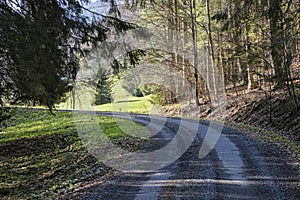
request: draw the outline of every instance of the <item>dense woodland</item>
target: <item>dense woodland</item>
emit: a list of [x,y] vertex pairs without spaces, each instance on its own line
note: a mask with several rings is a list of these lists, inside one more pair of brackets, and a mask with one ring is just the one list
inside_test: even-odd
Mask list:
[[[167,1],[155,1],[145,5],[145,9],[142,13],[140,23],[160,27],[173,51],[172,60],[169,60],[170,64],[177,70],[182,71],[183,76],[188,75],[193,76],[193,81],[196,93],[196,104],[199,105],[199,100],[204,96],[208,96],[210,91],[221,92],[216,88],[234,88],[239,85],[246,86],[248,91],[255,89],[264,89],[270,91],[274,91],[278,89],[284,89],[294,100],[295,109],[299,109],[295,91],[295,81],[299,76],[299,28],[300,22],[299,1],[283,1],[279,0],[261,1],[235,0],[225,1],[221,0],[211,1],[199,1],[195,0],[187,1],[169,0]],[[193,62],[190,63],[184,59],[186,57],[185,52],[187,48],[193,50]],[[217,76],[221,76],[222,82],[219,84]],[[172,99],[168,99],[167,102],[172,101]],[[187,38],[192,39],[188,42]],[[183,33],[183,37],[179,36]]]

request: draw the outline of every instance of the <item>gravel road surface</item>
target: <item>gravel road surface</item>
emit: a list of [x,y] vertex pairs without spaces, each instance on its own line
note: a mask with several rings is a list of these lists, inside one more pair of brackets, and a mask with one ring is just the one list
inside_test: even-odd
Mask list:
[[[104,183],[95,187],[81,198],[85,200],[102,199],[134,200],[177,199],[290,199],[300,199],[300,187],[299,164],[288,156],[274,145],[263,145],[259,142],[248,139],[240,132],[224,127],[220,136],[216,144],[206,139],[209,123],[201,122],[195,120],[175,118],[167,118],[143,115],[130,115],[132,120],[154,129],[163,126],[156,134],[152,136],[144,147],[144,152],[150,152],[164,147],[170,143],[179,135],[180,128],[187,134],[196,133],[188,149],[182,154],[178,154],[178,159],[163,168],[149,172],[132,171],[126,172],[118,172],[113,176],[104,181]],[[181,148],[180,144],[188,143],[189,137],[185,139],[184,135],[180,135],[177,139],[178,144],[176,148]],[[202,155],[200,150],[213,148],[207,155]],[[128,115],[118,114],[113,114],[117,117],[124,118],[129,118]],[[101,115],[112,115],[109,113],[97,113]],[[171,153],[176,152],[177,149],[173,149]]]

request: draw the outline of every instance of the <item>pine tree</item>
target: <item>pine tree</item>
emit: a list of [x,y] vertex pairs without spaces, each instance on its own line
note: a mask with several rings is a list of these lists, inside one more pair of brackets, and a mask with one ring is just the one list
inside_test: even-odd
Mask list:
[[111,85],[112,87],[112,82],[109,78],[108,72],[105,69],[100,75],[98,83],[97,83],[95,99],[95,105],[99,105],[107,103],[110,103],[112,100],[112,90]]
[[55,103],[63,101],[66,93],[72,89],[70,85],[76,78],[79,67],[79,62],[80,56],[85,56],[88,51],[100,41],[105,41],[108,30],[113,29],[120,32],[132,28],[131,25],[116,18],[100,14],[90,11],[83,6],[89,0],[34,0],[8,1],[0,0],[0,99],[0,103],[5,100],[11,103],[26,103],[35,102],[53,109]]

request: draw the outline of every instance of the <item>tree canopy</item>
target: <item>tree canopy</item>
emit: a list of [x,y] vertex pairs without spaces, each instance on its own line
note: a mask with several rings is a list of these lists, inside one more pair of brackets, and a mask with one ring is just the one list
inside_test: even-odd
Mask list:
[[105,40],[107,32],[112,26],[121,31],[131,28],[130,24],[121,21],[116,18],[94,13],[83,7],[90,1],[86,0],[0,0],[0,98],[0,102],[2,105],[4,100],[12,103],[27,102],[36,102],[47,107],[52,108],[54,104],[63,100],[65,95],[72,87],[71,82],[75,80],[79,65],[79,57],[90,51],[93,46],[99,41]]

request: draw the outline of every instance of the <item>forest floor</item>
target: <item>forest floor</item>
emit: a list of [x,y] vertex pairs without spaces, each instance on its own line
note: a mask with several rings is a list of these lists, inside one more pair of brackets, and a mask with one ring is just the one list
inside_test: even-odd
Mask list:
[[[95,184],[96,179],[100,180],[105,176],[109,176],[114,170],[104,165],[88,152],[87,144],[82,142],[82,135],[78,134],[77,126],[84,122],[88,137],[91,137],[90,141],[97,140],[99,133],[93,130],[92,116],[88,115],[79,115],[75,118],[71,112],[56,112],[53,114],[45,110],[39,110],[16,108],[4,108],[1,110],[0,127],[0,199],[55,199],[58,195],[73,191],[77,188],[83,188],[92,182]],[[117,124],[116,120],[111,117],[100,116],[94,119],[99,122],[101,129],[110,141],[122,147],[133,151],[138,148],[144,143],[145,139],[137,139],[123,132],[117,125],[126,124],[127,131],[143,133],[145,129],[142,125],[138,126],[127,120],[119,119]],[[108,140],[102,139],[103,143],[98,144],[104,145]]]

